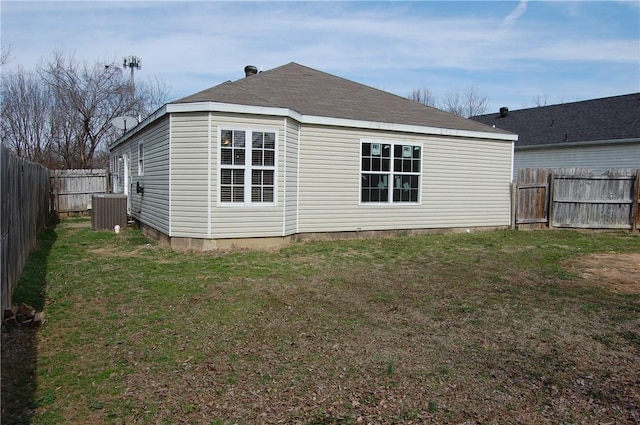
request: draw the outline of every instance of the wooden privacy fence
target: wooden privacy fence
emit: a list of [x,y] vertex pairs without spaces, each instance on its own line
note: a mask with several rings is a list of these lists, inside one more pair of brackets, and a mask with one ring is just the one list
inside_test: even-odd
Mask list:
[[514,195],[515,225],[520,229],[533,229],[551,227],[585,228],[598,229],[628,229],[634,231],[640,230],[640,170],[610,170],[603,175],[595,176],[587,169],[522,169],[519,173]]
[[108,173],[106,169],[68,169],[64,170],[51,170],[51,176],[52,198],[52,210],[59,214],[67,214],[86,213],[90,209],[91,203],[92,195],[98,193],[104,193],[108,192]]
[[28,162],[11,153],[6,146],[0,145],[0,196],[1,200],[0,227],[2,240],[0,254],[1,303],[3,311],[10,305],[12,295],[30,252],[36,245],[39,232],[46,226],[49,212],[49,197],[50,189],[49,170],[39,164]]
[[548,223],[549,178],[550,172],[546,169],[520,169],[518,176],[518,180],[515,186],[514,204],[515,216],[514,224],[520,228],[526,227],[531,229],[540,228]]

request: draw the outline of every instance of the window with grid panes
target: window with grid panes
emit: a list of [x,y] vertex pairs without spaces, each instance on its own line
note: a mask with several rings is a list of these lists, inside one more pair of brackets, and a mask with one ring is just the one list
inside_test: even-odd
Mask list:
[[361,203],[418,203],[420,190],[421,158],[421,146],[417,145],[393,143],[383,143],[363,142],[362,146],[361,163]]
[[251,202],[265,202],[270,203],[274,202],[274,195],[275,153],[275,133],[252,131],[252,162]]
[[252,204],[271,203],[275,202],[276,132],[242,130],[221,130],[220,137],[220,201],[224,203],[235,203]]

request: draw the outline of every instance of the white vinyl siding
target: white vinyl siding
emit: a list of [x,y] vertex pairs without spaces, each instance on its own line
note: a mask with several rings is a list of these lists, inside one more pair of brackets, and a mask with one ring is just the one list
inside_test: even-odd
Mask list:
[[592,170],[596,175],[601,174],[610,169],[640,169],[640,141],[633,143],[611,143],[599,145],[530,149],[520,149],[516,148],[514,164],[514,181],[517,180],[518,170],[524,168],[587,168]]
[[299,123],[291,119],[287,119],[284,139],[282,149],[284,153],[283,167],[281,168],[285,181],[283,193],[284,212],[283,223],[283,235],[291,235],[297,233],[298,179],[298,150],[299,142],[298,135]]
[[[219,149],[212,149],[214,170],[211,174],[211,198],[212,202],[211,215],[211,237],[215,239],[236,238],[269,237],[283,236],[284,194],[284,174],[281,164],[276,173],[277,179],[274,203],[263,204],[241,205],[218,203],[219,196],[218,191],[219,186],[218,159]],[[285,130],[283,117],[269,117],[216,114],[212,114],[212,134],[214,138],[212,142],[214,147],[220,143],[218,137],[220,130],[229,129],[246,129],[275,132],[277,136],[277,152],[276,165],[284,163],[284,149],[280,148],[281,137]],[[251,143],[251,134],[249,133],[247,142]]]
[[510,224],[511,143],[480,140],[450,139],[435,139],[431,142],[425,143],[423,167],[423,197],[422,204],[424,212],[429,218],[430,226],[441,227],[505,226]]
[[137,178],[144,189],[144,194],[136,193],[134,184],[131,193],[133,202],[132,207],[132,214],[136,219],[168,235],[169,228],[169,119],[165,118],[145,132],[144,141],[144,175]]
[[[510,193],[512,142],[506,141],[446,136],[427,136],[416,133],[303,124],[290,117],[231,114],[208,112],[170,113],[112,150],[112,164],[119,175],[123,175],[122,165],[116,158],[126,153],[130,163],[132,214],[136,219],[172,237],[215,239],[275,237],[298,233],[507,226],[510,222]],[[220,130],[237,129],[267,131],[276,134],[276,180],[273,203],[237,204],[219,202]],[[394,145],[420,147],[419,202],[387,203],[360,203],[363,141],[380,141]],[[143,141],[144,175],[138,176],[138,142]],[[137,181],[144,187],[144,194],[135,193]]]
[[[118,159],[126,155],[129,159],[129,194],[132,217],[147,225],[169,235],[169,119],[167,117],[158,121],[113,150],[111,154],[111,161],[114,178],[115,191],[123,194],[125,183],[125,161]],[[144,170],[141,174],[140,168],[140,146],[144,142],[143,155]],[[144,193],[135,192],[138,184],[144,188]]]
[[[322,232],[492,226],[507,226],[510,222],[511,142],[440,137],[315,126],[303,126],[300,145],[299,232]],[[361,158],[360,153],[361,140],[391,140],[395,143],[422,146],[421,204],[359,204]]]
[[209,153],[209,118],[207,113],[187,113],[183,114],[172,114],[171,119],[171,237],[207,238],[208,234],[209,192],[208,178],[210,173],[208,151]]

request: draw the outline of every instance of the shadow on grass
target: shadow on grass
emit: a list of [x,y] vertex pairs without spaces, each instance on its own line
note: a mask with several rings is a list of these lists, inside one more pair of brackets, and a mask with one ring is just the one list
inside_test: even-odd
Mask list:
[[[31,424],[34,410],[37,404],[35,397],[37,386],[36,380],[37,360],[37,348],[36,329],[30,328],[7,328],[3,325],[2,329],[1,362],[1,424]],[[40,236],[37,248],[31,252],[21,275],[12,299],[14,306],[24,302],[39,311],[44,310],[48,259],[51,250],[57,238],[56,222],[52,222],[45,228]]]

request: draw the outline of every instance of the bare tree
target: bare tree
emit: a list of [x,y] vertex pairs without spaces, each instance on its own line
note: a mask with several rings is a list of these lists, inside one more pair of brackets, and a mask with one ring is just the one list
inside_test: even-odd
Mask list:
[[546,94],[540,95],[538,95],[533,98],[533,101],[537,108],[538,107],[547,106],[548,104],[548,94],[544,93]]
[[430,90],[426,88],[414,90],[407,98],[429,106],[438,107],[443,110],[456,115],[467,118],[485,113],[488,107],[488,101],[487,96],[480,94],[475,86],[471,85],[466,87],[461,91],[450,91],[445,94],[441,102],[437,102],[435,97]]
[[96,152],[103,148],[106,141],[116,137],[116,131],[110,123],[116,117],[140,109],[133,92],[132,82],[124,76],[119,68],[105,66],[99,63],[92,65],[77,62],[72,56],[67,57],[57,52],[41,71],[40,75],[50,89],[53,96],[52,132],[53,142],[64,161],[64,166],[68,168],[91,168]]
[[446,111],[455,115],[462,116],[464,115],[463,106],[460,93],[454,91],[450,91],[445,94],[442,103],[442,109]]
[[466,88],[464,93],[465,107],[466,108],[464,117],[468,117],[475,116],[483,114],[487,111],[488,107],[488,100],[487,96],[479,93],[476,87],[472,85]]
[[11,46],[6,44],[2,44],[2,46],[0,46],[0,66],[3,66],[11,61]]
[[412,91],[412,92],[408,97],[408,99],[415,101],[421,104],[433,107],[436,107],[437,102],[435,97],[429,88],[425,87],[421,89],[416,89]]
[[[3,142],[19,155],[49,167],[86,168],[102,165],[106,156],[106,143],[119,137],[122,133],[111,124],[116,116],[127,115],[143,119],[169,100],[172,91],[159,79],[137,84],[135,88],[132,81],[114,61],[79,62],[74,57],[55,52],[51,59],[43,64],[33,73],[27,73],[21,69],[11,72],[3,72],[0,96],[1,115],[0,134]],[[1,59],[6,61],[10,54],[3,47]]]
[[443,103],[443,109],[446,111],[459,116],[467,118],[485,113],[488,107],[488,103],[487,96],[479,94],[475,86],[471,85],[464,88],[462,92],[448,92],[445,97]]
[[156,77],[149,80],[140,82],[136,84],[136,91],[137,103],[140,108],[139,114],[144,117],[149,115],[162,106],[172,100],[175,96],[172,89],[169,88],[164,81]]
[[31,161],[38,162],[48,166],[55,166],[57,161],[50,142],[50,135],[52,106],[50,93],[47,86],[32,74],[28,74],[20,67],[17,71],[4,73],[1,84],[2,97],[1,104],[1,117],[0,132],[3,142],[18,155]]

